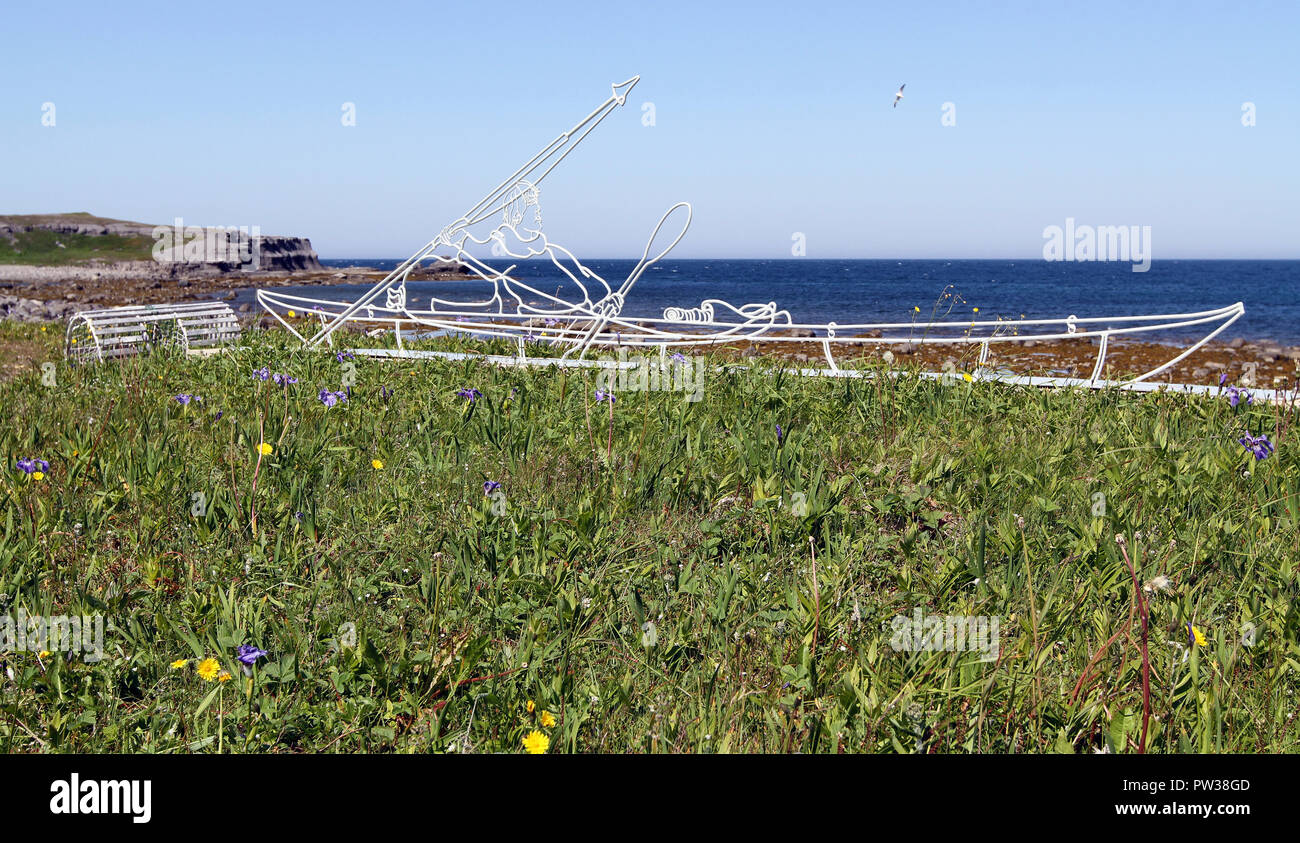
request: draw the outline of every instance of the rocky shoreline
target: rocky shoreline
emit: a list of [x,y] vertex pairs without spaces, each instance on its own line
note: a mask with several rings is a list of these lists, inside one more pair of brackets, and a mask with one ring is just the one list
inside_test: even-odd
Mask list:
[[[257,288],[375,283],[388,273],[365,266],[293,272],[223,272],[187,277],[123,274],[123,278],[87,277],[57,273],[25,280],[10,279],[0,266],[0,318],[24,322],[63,321],[80,310],[126,305],[218,299],[232,302],[240,291]],[[1158,377],[1158,381],[1216,385],[1225,374],[1228,383],[1265,388],[1294,386],[1300,367],[1300,346],[1288,346],[1269,339],[1212,341]],[[1097,357],[1096,339],[1051,341],[1012,341],[992,344],[987,367],[1021,374],[1069,377],[1089,377]],[[977,363],[978,346],[899,343],[835,349],[837,362],[881,356],[889,350],[896,365],[918,365],[927,370],[971,371]],[[1120,378],[1145,372],[1181,353],[1174,345],[1112,338],[1106,357],[1106,378]],[[742,357],[772,357],[815,366],[826,365],[820,343],[810,341],[738,343],[727,352]],[[419,280],[461,280],[466,276],[444,264],[419,273]],[[255,307],[246,303],[236,309],[249,326],[267,324]]]

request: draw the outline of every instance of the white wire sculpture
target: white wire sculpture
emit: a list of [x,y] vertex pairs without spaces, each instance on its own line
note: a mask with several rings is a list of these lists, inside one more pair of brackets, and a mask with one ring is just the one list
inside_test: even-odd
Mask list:
[[241,332],[239,319],[226,303],[216,301],[133,306],[77,312],[69,320],[65,340],[65,357],[74,364],[83,364],[163,350],[194,354],[213,352],[239,339]]
[[[660,317],[631,319],[622,314],[626,300],[637,280],[680,242],[691,224],[692,207],[684,201],[670,207],[653,230],[639,262],[616,288],[543,233],[539,185],[627,96],[640,76],[611,86],[612,95],[572,127],[555,138],[460,217],[353,303],[261,290],[256,294],[262,307],[308,347],[332,345],[334,332],[349,322],[392,327],[397,349],[349,349],[355,353],[379,357],[476,357],[502,364],[615,367],[634,365],[586,358],[593,347],[654,348],[663,362],[670,349],[726,344],[745,340],[778,343],[815,343],[820,345],[827,367],[796,370],[809,375],[860,377],[863,371],[841,369],[835,353],[863,346],[946,345],[979,347],[976,378],[1042,386],[1113,386],[1143,390],[1170,385],[1149,382],[1196,351],[1243,316],[1243,303],[1197,312],[1138,316],[937,322],[925,326],[925,336],[915,337],[916,323],[798,323],[774,302],[734,305],[718,299],[664,308]],[[1097,339],[1097,355],[1089,378],[1016,376],[986,370],[991,348],[1004,342]],[[1135,377],[1117,383],[1103,377],[1110,338],[1203,326],[1206,334],[1167,361]],[[477,302],[450,301],[432,295],[426,309],[413,308],[407,281],[422,264],[446,264],[439,251],[451,251],[451,260],[480,280],[490,282],[493,294]],[[511,357],[406,349],[404,332],[427,335],[429,330],[513,339],[517,353]],[[495,256],[521,260],[546,257],[557,267],[560,286],[552,293],[510,275],[517,263],[498,271],[467,251],[474,246],[489,246]],[[531,338],[566,347],[561,357],[528,357],[526,345]],[[283,315],[299,312],[319,319],[319,331],[305,337]],[[677,234],[651,255],[664,231]],[[1202,391],[1202,387],[1182,386],[1186,391]]]

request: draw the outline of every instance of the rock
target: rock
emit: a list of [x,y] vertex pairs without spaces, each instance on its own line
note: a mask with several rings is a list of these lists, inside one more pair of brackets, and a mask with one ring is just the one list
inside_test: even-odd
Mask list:
[[1192,372],[1192,377],[1195,379],[1199,379],[1208,377],[1210,373],[1210,369],[1203,367],[1197,367]]
[[237,310],[240,313],[248,313],[252,312],[252,308],[251,304],[246,302],[240,305]]
[[224,295],[222,298],[223,301],[232,301],[236,299],[237,295],[233,290]]
[[742,351],[740,356],[745,359],[749,359],[759,357],[759,352],[755,347],[751,346]]
[[1031,348],[1037,346],[1037,341],[1033,340],[1022,340],[1020,346],[1026,348]]
[[894,346],[893,350],[899,354],[910,354],[914,353],[916,349],[916,345],[909,343],[902,343]]
[[1205,366],[1212,371],[1223,371],[1227,369],[1227,364],[1216,361],[1206,362]]
[[789,335],[793,337],[806,338],[812,338],[816,336],[815,332],[811,329],[799,328],[789,330]]
[[1227,347],[1231,349],[1241,349],[1245,345],[1245,341],[1243,338],[1237,337],[1227,343]]

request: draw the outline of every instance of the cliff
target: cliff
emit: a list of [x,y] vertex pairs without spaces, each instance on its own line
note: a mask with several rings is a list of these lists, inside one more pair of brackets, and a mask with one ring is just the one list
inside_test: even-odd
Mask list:
[[0,216],[0,279],[15,281],[90,280],[141,277],[163,280],[241,272],[279,273],[324,270],[308,238],[264,235],[258,231],[189,227],[182,229],[94,216],[86,213]]

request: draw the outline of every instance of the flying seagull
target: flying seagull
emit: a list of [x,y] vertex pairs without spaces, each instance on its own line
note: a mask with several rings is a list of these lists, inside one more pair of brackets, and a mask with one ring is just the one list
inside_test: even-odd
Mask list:
[[899,100],[901,100],[904,96],[903,91],[906,83],[903,83],[898,90],[895,96],[893,103],[893,107],[896,108]]

